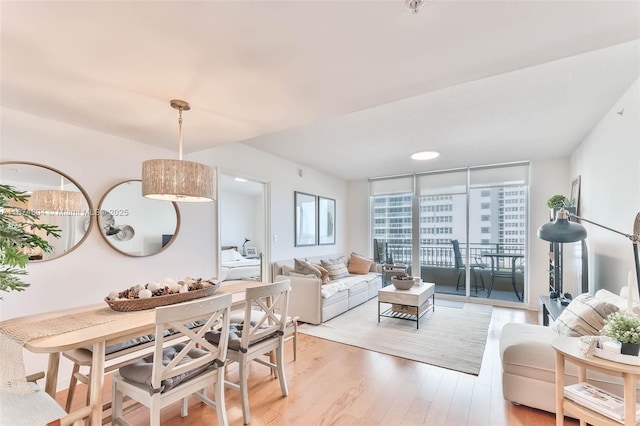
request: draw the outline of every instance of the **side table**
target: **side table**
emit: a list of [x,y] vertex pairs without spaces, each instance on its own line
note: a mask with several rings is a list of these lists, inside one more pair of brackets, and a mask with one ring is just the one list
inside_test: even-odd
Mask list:
[[549,318],[553,320],[557,319],[567,306],[561,304],[557,299],[552,299],[548,296],[539,296],[539,305],[541,305],[542,319],[542,326],[549,326]]
[[550,342],[556,353],[556,426],[562,426],[564,422],[564,410],[580,420],[581,425],[588,423],[594,425],[620,425],[620,423],[569,399],[564,396],[564,386],[565,364],[566,360],[578,366],[578,382],[586,382],[586,369],[592,369],[604,373],[623,377],[624,383],[624,398],[625,420],[624,425],[636,425],[635,416],[636,392],[637,380],[640,375],[640,367],[616,362],[593,356],[588,358],[583,355],[579,347],[579,337],[556,337]]

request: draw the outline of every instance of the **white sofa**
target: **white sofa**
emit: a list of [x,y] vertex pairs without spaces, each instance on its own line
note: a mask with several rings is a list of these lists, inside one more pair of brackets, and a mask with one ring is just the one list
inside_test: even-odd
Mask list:
[[[553,328],[534,324],[508,323],[503,328],[500,338],[500,353],[502,364],[502,386],[504,400],[554,413],[555,409],[555,351],[552,347],[550,342],[557,335]],[[619,395],[623,395],[622,378],[587,370],[587,380],[596,386],[613,392]],[[599,290],[594,297],[614,304],[622,310],[627,310],[627,299],[604,290]],[[576,383],[578,372],[574,364],[567,361],[565,371],[565,385]],[[633,309],[637,314],[640,309],[637,304]],[[620,293],[626,295],[626,287]],[[640,403],[640,386],[638,396]]]
[[[319,278],[291,276],[288,274],[293,271],[294,259],[276,262],[272,264],[272,274],[274,282],[284,279],[291,279],[291,289],[289,303],[289,315],[298,317],[300,321],[313,324],[319,324],[332,318],[376,296],[382,285],[382,281],[379,264],[373,263],[368,274],[361,275],[350,275],[323,285]],[[342,258],[346,266],[350,256],[334,255],[309,258],[307,260],[312,263],[320,263],[321,260]]]

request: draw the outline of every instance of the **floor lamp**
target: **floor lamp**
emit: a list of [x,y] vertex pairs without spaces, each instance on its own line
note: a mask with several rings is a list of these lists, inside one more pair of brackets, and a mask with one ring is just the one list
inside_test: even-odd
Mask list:
[[587,231],[581,224],[569,221],[570,216],[575,218],[624,236],[629,239],[632,243],[635,265],[636,277],[636,281],[640,295],[640,264],[638,250],[638,246],[640,243],[640,213],[637,214],[634,221],[633,234],[627,234],[578,216],[562,208],[558,212],[555,221],[542,225],[537,232],[537,236],[545,241],[562,243],[582,241],[587,237]]

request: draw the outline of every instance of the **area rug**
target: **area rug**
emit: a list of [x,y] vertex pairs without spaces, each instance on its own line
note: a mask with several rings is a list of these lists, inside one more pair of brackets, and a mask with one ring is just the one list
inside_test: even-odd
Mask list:
[[[436,300],[435,311],[426,313],[420,320],[420,328],[416,329],[416,322],[401,319],[381,317],[379,324],[377,317],[377,297],[320,325],[303,324],[299,329],[301,333],[386,354],[404,358],[474,375],[478,375],[482,361],[492,310],[490,306],[465,303],[462,308],[439,306]],[[390,305],[382,304],[382,311]]]

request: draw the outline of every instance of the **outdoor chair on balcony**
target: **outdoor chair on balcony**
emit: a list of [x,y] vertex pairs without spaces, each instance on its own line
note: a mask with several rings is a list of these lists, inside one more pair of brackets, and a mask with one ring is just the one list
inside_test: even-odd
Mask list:
[[[463,260],[462,251],[461,253],[459,242],[458,240],[451,240],[453,247],[454,253],[455,267],[458,271],[456,287],[457,292],[461,284],[460,282],[462,275],[466,270],[466,266]],[[483,269],[487,268],[487,264],[481,262],[478,257],[474,257],[474,261],[469,265],[472,276],[474,287],[475,285],[475,293],[478,294],[478,274],[476,273],[476,269]],[[483,292],[485,289],[484,281],[482,274],[480,274],[480,279]]]

